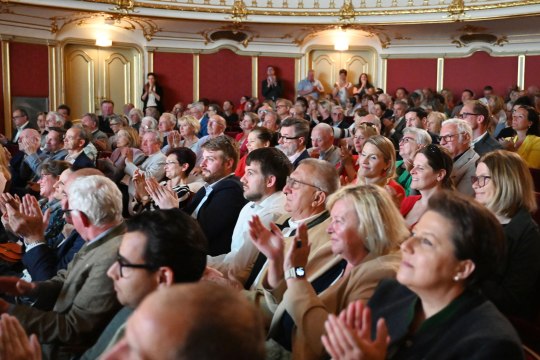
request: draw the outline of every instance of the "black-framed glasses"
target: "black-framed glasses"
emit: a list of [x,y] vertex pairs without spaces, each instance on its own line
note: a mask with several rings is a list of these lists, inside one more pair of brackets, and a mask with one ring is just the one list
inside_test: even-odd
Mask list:
[[297,189],[299,188],[299,184],[308,186],[313,187],[320,191],[322,191],[324,192],[321,188],[315,185],[300,181],[289,176],[288,176],[286,180],[286,184],[293,189]]
[[118,263],[119,267],[119,272],[121,277],[124,277],[123,272],[123,268],[129,268],[144,269],[149,271],[153,271],[157,269],[157,267],[153,265],[147,264],[133,264],[128,262],[125,258],[120,255],[119,251],[117,251],[116,262]]
[[486,184],[488,179],[491,179],[491,176],[471,176],[471,183],[473,184],[477,183],[479,187],[484,187]]
[[288,140],[295,140],[301,138],[301,136],[290,137],[283,135],[280,133],[278,133],[278,141],[279,139]]
[[480,114],[465,112],[459,114],[456,116],[460,119],[462,119],[469,116],[476,116],[480,115]]
[[437,137],[439,142],[443,141],[448,142],[452,141],[453,137],[463,134],[464,133],[457,133],[455,134],[451,134],[439,136]]

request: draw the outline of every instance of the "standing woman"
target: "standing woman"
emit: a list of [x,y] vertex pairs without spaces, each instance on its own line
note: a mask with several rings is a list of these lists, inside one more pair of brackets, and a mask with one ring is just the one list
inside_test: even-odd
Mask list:
[[143,112],[146,112],[146,109],[150,107],[156,108],[160,114],[163,113],[163,108],[162,104],[163,100],[163,91],[161,87],[157,81],[157,77],[155,73],[150,72],[147,76],[148,81],[145,85],[143,89],[143,93],[140,99],[144,102]]
[[412,229],[427,209],[429,199],[440,190],[445,189],[452,190],[453,186],[451,176],[453,165],[453,161],[448,151],[440,145],[429,144],[419,150],[414,157],[412,169],[410,171],[412,181],[410,185],[411,189],[417,190],[420,194],[407,196],[403,201],[401,205],[401,212],[405,219],[407,226]]
[[358,83],[353,89],[353,95],[359,95],[360,97],[366,94],[367,89],[373,87],[373,86],[369,81],[368,74],[364,73],[360,74]]
[[524,318],[531,318],[539,312],[538,299],[540,292],[540,233],[537,224],[533,221],[531,214],[537,208],[532,177],[525,163],[517,154],[502,150],[486,153],[479,159],[475,176],[472,181],[476,200],[486,206],[496,217],[502,225],[506,239],[507,251],[503,264],[493,277],[483,286],[483,292],[503,313]]
[[514,108],[512,115],[512,127],[515,131],[517,135],[512,138],[505,138],[501,142],[506,149],[512,151],[516,151],[527,164],[528,168],[533,168],[540,169],[540,141],[539,114],[534,108],[530,106],[521,105]]
[[333,91],[333,95],[334,99],[338,100],[343,108],[345,108],[347,99],[350,95],[350,89],[354,86],[347,79],[347,70],[341,69],[339,72],[339,79],[334,85]]

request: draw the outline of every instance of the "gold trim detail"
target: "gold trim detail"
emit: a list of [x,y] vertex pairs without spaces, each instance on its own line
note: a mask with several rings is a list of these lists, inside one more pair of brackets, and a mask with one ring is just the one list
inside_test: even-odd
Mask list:
[[437,76],[436,91],[439,92],[443,89],[444,85],[444,58],[437,58]]
[[154,57],[155,51],[153,50],[148,50],[148,72],[154,72]]
[[518,58],[518,62],[517,81],[517,85],[519,89],[525,89],[525,80],[526,60],[526,56],[524,55],[519,55]]
[[50,44],[48,47],[48,67],[49,89],[49,100],[50,98],[49,110],[56,109],[58,105],[57,86],[57,74],[55,46]]
[[258,98],[258,56],[252,56],[252,97]]
[[200,62],[199,64],[200,59],[199,54],[193,54],[193,101],[197,101],[199,98],[199,90],[200,92],[199,85],[199,76]]
[[12,115],[11,92],[10,65],[10,42],[2,39],[0,43],[1,48],[2,64],[3,91],[4,111],[4,117],[5,133],[6,137],[11,138],[12,136],[12,120],[11,122]]
[[214,43],[214,40],[212,40],[211,36],[214,32],[221,31],[230,31],[234,34],[241,32],[245,34],[246,38],[240,42],[246,49],[248,45],[253,39],[260,37],[259,33],[254,31],[253,29],[246,25],[242,23],[238,22],[234,22],[231,24],[227,24],[217,28],[209,28],[202,31],[198,32],[204,39],[204,45],[208,45],[210,43]]

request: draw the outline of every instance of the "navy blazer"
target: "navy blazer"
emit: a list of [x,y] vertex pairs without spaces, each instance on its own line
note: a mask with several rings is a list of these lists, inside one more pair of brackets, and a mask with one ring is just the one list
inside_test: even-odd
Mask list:
[[480,155],[496,150],[503,149],[503,146],[488,133],[486,132],[482,138],[474,144],[474,150]]
[[[14,155],[10,161],[11,183],[11,191],[9,192],[22,196],[28,192],[27,186],[29,181],[32,181],[36,175],[28,164],[24,161],[26,154],[21,151]],[[37,154],[41,154],[41,150],[39,148]]]
[[64,239],[62,233],[57,237],[59,244],[53,249],[45,244],[35,247],[24,253],[22,261],[31,276],[33,281],[44,281],[49,279],[56,275],[57,271],[62,269],[66,269],[69,263],[84,244],[84,240],[75,229],[64,242],[60,242]]
[[[237,177],[230,176],[219,181],[215,186],[207,199],[201,207],[198,213],[197,220],[203,231],[208,241],[208,255],[215,256],[230,252],[233,231],[239,216],[240,211],[247,202],[243,195],[243,186]],[[184,211],[191,215],[205,196],[206,190],[204,186],[195,195],[191,203],[186,206]]]
[[83,151],[75,160],[73,164],[72,163],[72,168],[74,171],[85,168],[95,168],[95,164],[94,163]]
[[310,156],[307,150],[308,149],[305,149],[298,158],[294,161],[292,165],[293,165],[293,169],[297,169],[296,168],[302,160],[307,159],[305,158],[310,158]]

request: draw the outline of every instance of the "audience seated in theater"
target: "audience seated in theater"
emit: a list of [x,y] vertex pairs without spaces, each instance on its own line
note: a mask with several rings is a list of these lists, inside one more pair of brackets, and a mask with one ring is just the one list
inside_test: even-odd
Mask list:
[[471,126],[472,132],[472,142],[474,150],[477,154],[482,155],[493,150],[502,149],[502,145],[493,138],[488,131],[491,124],[491,116],[488,107],[478,100],[471,100],[466,102],[465,102],[457,117],[466,121]]
[[248,136],[255,126],[256,127],[259,122],[259,119],[256,113],[250,112],[245,112],[242,117],[240,123],[240,128],[243,131],[236,136],[235,140],[238,144],[239,150],[239,156],[242,157],[246,155],[248,151],[247,146],[248,140]]
[[22,196],[28,193],[37,193],[38,189],[32,189],[32,184],[39,176],[39,172],[33,170],[31,166],[25,161],[26,153],[26,147],[30,148],[29,152],[35,151],[39,157],[41,155],[40,144],[40,135],[38,131],[34,129],[28,128],[21,131],[21,133],[17,140],[19,149],[20,151],[13,156],[10,161],[11,181],[10,193]]
[[289,159],[293,166],[295,169],[303,159],[309,158],[309,154],[306,148],[310,130],[307,121],[298,119],[291,118],[282,122],[279,132],[279,147]]
[[11,173],[10,173],[8,157],[9,151],[5,147],[0,144],[0,194],[7,191],[10,185],[11,181]]
[[[262,126],[266,128],[272,132],[276,134],[279,132],[279,128],[281,127],[281,122],[277,114],[274,110],[270,109],[266,111],[262,125]],[[274,139],[277,140],[277,138]]]
[[409,92],[406,88],[402,87],[400,87],[396,89],[395,96],[396,101],[403,101],[407,102],[408,100]]
[[112,100],[106,99],[100,102],[101,115],[98,118],[98,127],[100,131],[106,134],[110,134],[112,133],[112,129],[111,129],[109,124],[108,119],[109,116],[114,114],[114,103]]
[[454,107],[451,114],[451,118],[456,118],[457,116],[460,112],[465,102],[470,100],[474,100],[474,94],[472,90],[466,89],[462,92],[461,98],[461,102],[458,105]]
[[246,161],[249,153],[256,149],[262,148],[266,148],[274,145],[274,135],[271,131],[264,127],[255,127],[248,135],[247,143],[247,147],[248,153],[243,156],[239,161],[235,171],[235,176],[241,178],[245,173]]
[[430,198],[428,210],[420,219],[412,236],[401,245],[402,259],[397,275],[397,280],[385,280],[378,286],[367,307],[359,301],[353,303],[337,317],[331,314],[325,325],[327,333],[322,339],[326,349],[332,358],[339,360],[357,358],[383,359],[387,358],[414,359],[524,359],[523,350],[518,337],[511,325],[478,290],[485,279],[496,271],[498,260],[504,252],[504,235],[495,217],[485,208],[464,195],[443,191]]
[[406,111],[408,107],[406,101],[396,101],[393,106],[393,110],[394,112],[393,116],[392,121],[386,121],[384,125],[385,125],[385,131],[387,135],[394,144],[397,151],[399,148],[399,143],[403,135],[403,131],[406,127],[406,121],[405,117]]
[[411,175],[411,179],[410,188],[420,193],[420,195],[411,195],[406,197],[401,205],[401,213],[404,217],[407,225],[411,230],[425,212],[428,206],[428,202],[431,197],[442,189],[453,190],[453,186],[451,178],[453,163],[452,158],[446,149],[439,145],[429,144],[417,151],[410,171]]
[[[329,313],[334,314],[345,308],[351,301],[360,300],[367,302],[381,279],[394,277],[400,261],[399,245],[408,235],[407,227],[389,195],[384,189],[374,185],[344,187],[329,197],[327,208],[330,212],[330,223],[326,229],[329,234],[333,256],[327,263],[316,269],[306,269],[307,261],[310,250],[310,241],[318,241],[308,236],[305,225],[301,225],[293,241],[288,242],[285,249],[283,238],[277,230],[271,232],[254,221],[253,242],[269,259],[268,272],[262,280],[269,298],[278,302],[269,332],[270,341],[269,348],[280,353],[292,352],[292,358],[305,359],[324,359],[325,354],[320,338],[324,331],[324,323]],[[277,292],[282,292],[276,299]]]
[[318,103],[317,112],[320,116],[314,116],[314,112],[312,109],[312,114],[311,119],[310,126],[313,127],[321,122],[326,123],[330,125],[333,123],[331,115],[332,111],[332,107],[335,106],[333,103],[327,100],[320,100]]
[[30,167],[35,174],[38,174],[39,166],[46,160],[64,160],[67,155],[67,150],[64,149],[64,143],[63,138],[65,134],[65,130],[60,127],[50,127],[47,132],[45,146],[42,152],[38,154],[38,148],[34,142],[27,142],[24,149],[25,156],[24,160]]
[[227,127],[227,131],[233,131],[237,129],[238,127],[239,120],[238,115],[234,109],[234,105],[232,101],[230,100],[225,100],[222,107],[223,111],[223,117],[226,121]]
[[[42,225],[43,222],[42,213],[38,203],[30,198],[25,197],[23,200],[26,204],[22,220],[23,222],[21,226],[27,227],[26,231],[26,235],[23,239],[25,246],[25,251],[22,260],[25,269],[23,279],[27,281],[43,281],[51,279],[60,269],[66,269],[68,265],[85,242],[84,240],[73,226],[72,220],[70,216],[63,216],[66,223],[61,233],[57,235],[54,239],[47,241],[45,237]],[[67,194],[65,190],[68,185],[76,179],[84,176],[97,175],[101,175],[100,171],[90,168],[78,170],[75,174],[70,168],[63,171],[55,185],[55,196],[61,199],[61,210],[69,209]],[[10,202],[5,198],[5,194],[2,195],[4,202]],[[8,212],[8,216],[13,215],[13,212]]]
[[525,163],[517,154],[506,151],[495,151],[482,156],[478,162],[473,184],[476,195],[476,200],[485,205],[497,218],[503,227],[506,240],[506,252],[504,260],[500,266],[482,288],[484,294],[506,315],[518,316],[528,320],[535,319],[540,310],[537,300],[540,294],[540,233],[537,225],[531,217],[531,212],[536,211],[537,205],[535,199],[533,182],[529,171]]
[[[192,197],[193,193],[188,185],[187,180],[190,173],[194,167],[196,159],[195,153],[188,148],[182,147],[169,149],[165,163],[165,176],[168,180],[159,183],[154,178],[146,179],[144,175],[136,173],[134,177],[135,193],[135,199],[137,203],[133,209],[135,213],[147,210],[178,208],[182,209],[188,204]],[[171,194],[173,198],[169,198]]]
[[[227,360],[231,359],[246,360],[264,360],[264,334],[260,317],[255,308],[240,294],[216,284],[201,282],[196,284],[186,284],[176,285],[156,291],[146,297],[127,322],[124,338],[101,359],[106,360],[117,360],[133,356],[137,358],[145,357],[149,360],[168,359],[204,359]],[[222,310],[225,303],[226,311]]]
[[52,111],[47,113],[46,120],[46,130],[49,131],[51,127],[52,128],[54,127],[64,129],[64,131],[70,127],[66,127],[66,123],[65,118],[60,112],[54,112]]
[[176,136],[173,140],[174,144],[173,143],[174,147],[185,147],[189,148],[193,150],[199,139],[196,135],[199,131],[200,127],[199,123],[197,119],[190,115],[179,117],[178,121],[178,125],[180,137]]
[[42,149],[45,145],[46,136],[47,132],[46,121],[46,117],[47,113],[45,112],[39,112],[36,117],[36,121],[37,129],[41,137],[40,146]]
[[226,128],[226,122],[224,118],[218,115],[212,115],[209,119],[207,129],[208,135],[201,137],[193,147],[192,150],[196,153],[197,157],[197,166],[199,166],[202,160],[202,148],[205,143],[209,140],[224,136],[225,134],[224,132]]
[[191,104],[190,113],[190,114],[198,120],[200,125],[200,130],[197,135],[200,138],[204,136],[208,135],[207,129],[208,123],[208,115],[205,111],[205,107],[203,103],[201,102],[195,102]]
[[426,129],[429,133],[436,135],[440,135],[440,131],[442,126],[442,122],[447,119],[447,117],[445,113],[434,111],[433,111],[428,114],[427,118],[427,122]]
[[119,247],[116,260],[107,271],[107,276],[112,279],[118,300],[123,307],[109,323],[94,346],[84,353],[81,359],[92,360],[97,359],[121,340],[125,333],[125,326],[132,313],[149,294],[178,283],[198,282],[204,271],[206,263],[206,240],[196,221],[179,210],[175,210],[160,210],[135,216],[127,222],[127,230]]
[[[206,184],[196,194],[184,210],[198,221],[209,242],[208,254],[212,256],[228,253],[231,248],[231,239],[235,224],[239,214],[246,201],[242,194],[242,185],[234,173],[238,160],[238,151],[234,141],[226,136],[219,136],[209,140],[202,145],[201,175]],[[215,117],[219,118],[221,130],[225,130],[225,120],[218,116],[213,116],[209,124],[209,129],[214,129]]]
[[347,129],[351,126],[351,122],[346,119],[345,119],[343,107],[339,106],[333,106],[331,112],[331,116],[332,122],[330,125],[335,128],[342,129]]
[[470,126],[465,120],[455,119],[444,120],[442,125],[440,139],[440,144],[448,150],[453,159],[453,168],[451,177],[457,191],[467,195],[474,196],[474,191],[472,187],[471,178],[475,172],[476,163],[479,158],[479,156],[471,145],[472,137],[472,130]]
[[60,115],[61,115],[64,121],[63,125],[66,130],[70,128],[73,125],[71,117],[71,108],[66,104],[60,104],[57,108],[56,112]]
[[149,107],[144,111],[145,117],[151,117],[157,121],[159,120],[161,114],[159,110],[157,108],[153,107]]
[[356,125],[352,139],[354,152],[357,154],[353,154],[353,151],[349,150],[350,145],[342,145],[341,150],[341,168],[337,170],[340,175],[345,177],[342,180],[343,183],[351,183],[356,178],[359,167],[358,159],[366,140],[371,137],[377,135],[377,131],[375,127],[364,123],[365,124]]
[[[0,311],[9,313],[18,319],[27,333],[35,333],[40,341],[46,359],[55,359],[64,358],[84,350],[95,341],[111,317],[119,308],[112,282],[105,274],[115,260],[115,255],[125,228],[121,215],[122,201],[120,192],[112,181],[103,176],[94,175],[76,179],[67,186],[68,200],[72,208],[64,209],[79,233],[87,242],[70,264],[67,270],[60,270],[57,275],[50,280],[30,283],[17,278],[4,277],[0,278],[0,291],[8,294],[20,296],[24,295],[34,299],[33,307],[10,304],[0,299]],[[41,216],[23,215],[11,207],[14,216],[10,216],[10,224],[13,230],[27,238],[31,235],[30,226],[23,226],[26,221],[34,223],[42,221]]]
[[394,179],[396,172],[396,159],[395,150],[390,140],[381,135],[377,135],[367,139],[359,156],[359,168],[357,178],[355,183],[360,185],[369,184],[377,185],[385,188],[390,194],[399,207],[405,195],[405,191],[402,186],[397,183]]
[[152,130],[156,130],[156,132],[158,128],[158,124],[157,119],[153,119],[155,118],[148,116],[144,116],[141,121],[141,125],[139,128],[139,137],[142,138],[142,137],[147,131]]
[[145,159],[145,154],[139,149],[140,143],[139,135],[135,129],[129,127],[125,127],[116,133],[116,148],[109,157],[97,160],[97,168],[116,183],[120,182],[125,175],[126,159],[126,155],[128,151],[123,149],[129,149],[133,154],[133,158],[132,162],[137,166],[141,164]]
[[248,223],[254,216],[258,216],[263,225],[267,226],[287,213],[285,209],[285,196],[282,190],[292,169],[292,166],[286,156],[279,149],[266,147],[251,151],[247,157],[246,172],[241,179],[244,189],[243,197],[249,201],[240,212],[232,236],[231,251],[226,254],[208,258],[208,265],[216,269],[225,275],[232,273],[235,279],[239,281],[244,285],[251,273],[259,253],[251,241]]
[[72,126],[66,133],[64,137],[64,149],[67,150],[67,154],[64,160],[70,163],[75,171],[76,170],[89,167],[94,168],[95,166],[93,160],[91,160],[84,150],[86,146],[90,143],[88,137],[87,133],[81,126]]
[[421,129],[414,127],[406,127],[403,132],[403,136],[400,141],[399,146],[399,154],[403,160],[396,161],[396,167],[397,181],[405,190],[406,197],[411,194],[411,184],[412,178],[410,172],[413,166],[414,156],[418,150],[430,144],[431,144],[431,138],[426,130]]
[[505,138],[501,141],[505,149],[517,152],[527,164],[528,168],[540,169],[540,131],[539,114],[534,108],[529,106],[519,105],[520,106],[515,106],[512,115],[512,127],[516,134],[514,137],[509,138]]
[[368,114],[364,116],[359,115],[358,111],[355,115],[354,119],[355,123],[355,126],[363,124],[367,124],[369,126],[373,126],[377,130],[377,134],[381,134],[381,123],[380,119],[376,116],[372,114]]
[[[84,128],[90,136],[90,140],[99,151],[109,150],[108,147],[108,138],[107,134],[99,130],[99,120],[96,114],[91,113],[87,113],[82,116],[81,122]],[[109,117],[107,117],[105,121],[109,122]]]
[[291,117],[290,114],[290,110],[293,106],[292,102],[289,100],[280,98],[276,100],[276,112],[281,123],[282,122]]
[[320,123],[313,128],[311,132],[311,142],[313,147],[308,150],[310,157],[327,161],[334,166],[340,167],[341,157],[341,152],[339,148],[334,145],[334,132],[331,126],[324,123]]
[[504,100],[501,96],[495,95],[490,95],[488,98],[488,104],[489,110],[492,115],[492,120],[491,124],[490,129],[493,129],[492,133],[495,138],[498,138],[498,135],[501,130],[508,126],[508,120],[510,120],[510,127],[511,125],[511,117],[508,117],[505,110],[505,105]]

